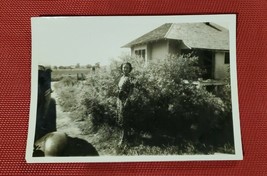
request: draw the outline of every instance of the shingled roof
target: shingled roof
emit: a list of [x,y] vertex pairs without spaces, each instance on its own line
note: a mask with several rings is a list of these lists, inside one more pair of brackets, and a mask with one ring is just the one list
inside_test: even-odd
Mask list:
[[149,32],[127,44],[122,47],[131,47],[135,45],[144,44],[159,40],[165,39],[169,39],[180,40],[189,48],[209,49],[220,50],[229,50],[229,31],[221,26],[211,23],[167,23]]

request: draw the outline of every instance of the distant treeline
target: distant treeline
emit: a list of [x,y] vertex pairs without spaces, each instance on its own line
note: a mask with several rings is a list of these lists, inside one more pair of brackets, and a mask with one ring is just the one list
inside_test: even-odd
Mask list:
[[97,68],[100,68],[100,63],[96,63],[95,65],[88,64],[83,66],[82,67],[79,63],[77,64],[74,66],[75,65],[67,66],[54,66],[51,68],[55,70],[58,69],[91,69],[93,70]]
[[70,77],[75,80],[85,80],[88,74],[90,74],[94,72],[94,71],[95,70],[91,69],[78,68],[80,69],[75,68],[71,69],[67,68],[63,68],[65,69],[57,68],[59,69],[54,69],[51,74],[51,80],[54,81],[58,81],[62,80],[62,79],[67,77],[70,78]]

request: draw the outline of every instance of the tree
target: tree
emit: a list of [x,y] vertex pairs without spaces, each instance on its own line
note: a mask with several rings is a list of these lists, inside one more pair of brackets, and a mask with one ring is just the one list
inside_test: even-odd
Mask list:
[[65,69],[65,66],[59,66],[58,69]]
[[88,64],[87,63],[86,68],[91,69],[92,67],[92,65],[91,64]]
[[76,68],[80,68],[80,63],[77,63],[75,67]]
[[95,64],[95,68],[100,68],[100,63],[98,62],[96,63]]

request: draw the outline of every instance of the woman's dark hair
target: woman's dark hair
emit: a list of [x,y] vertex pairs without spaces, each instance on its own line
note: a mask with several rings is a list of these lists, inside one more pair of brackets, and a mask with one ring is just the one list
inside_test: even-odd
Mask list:
[[132,63],[127,62],[126,63],[122,63],[120,67],[121,70],[121,72],[124,65],[129,65],[130,69],[130,73],[131,72],[133,68],[131,64]]

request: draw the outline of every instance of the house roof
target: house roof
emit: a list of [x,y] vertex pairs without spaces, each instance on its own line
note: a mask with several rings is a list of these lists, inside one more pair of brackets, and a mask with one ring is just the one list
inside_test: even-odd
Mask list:
[[221,26],[211,23],[167,23],[149,32],[127,44],[122,47],[131,47],[135,45],[144,44],[159,40],[166,39],[170,39],[179,40],[183,42],[188,48],[209,49],[220,50],[229,50],[229,31]]

